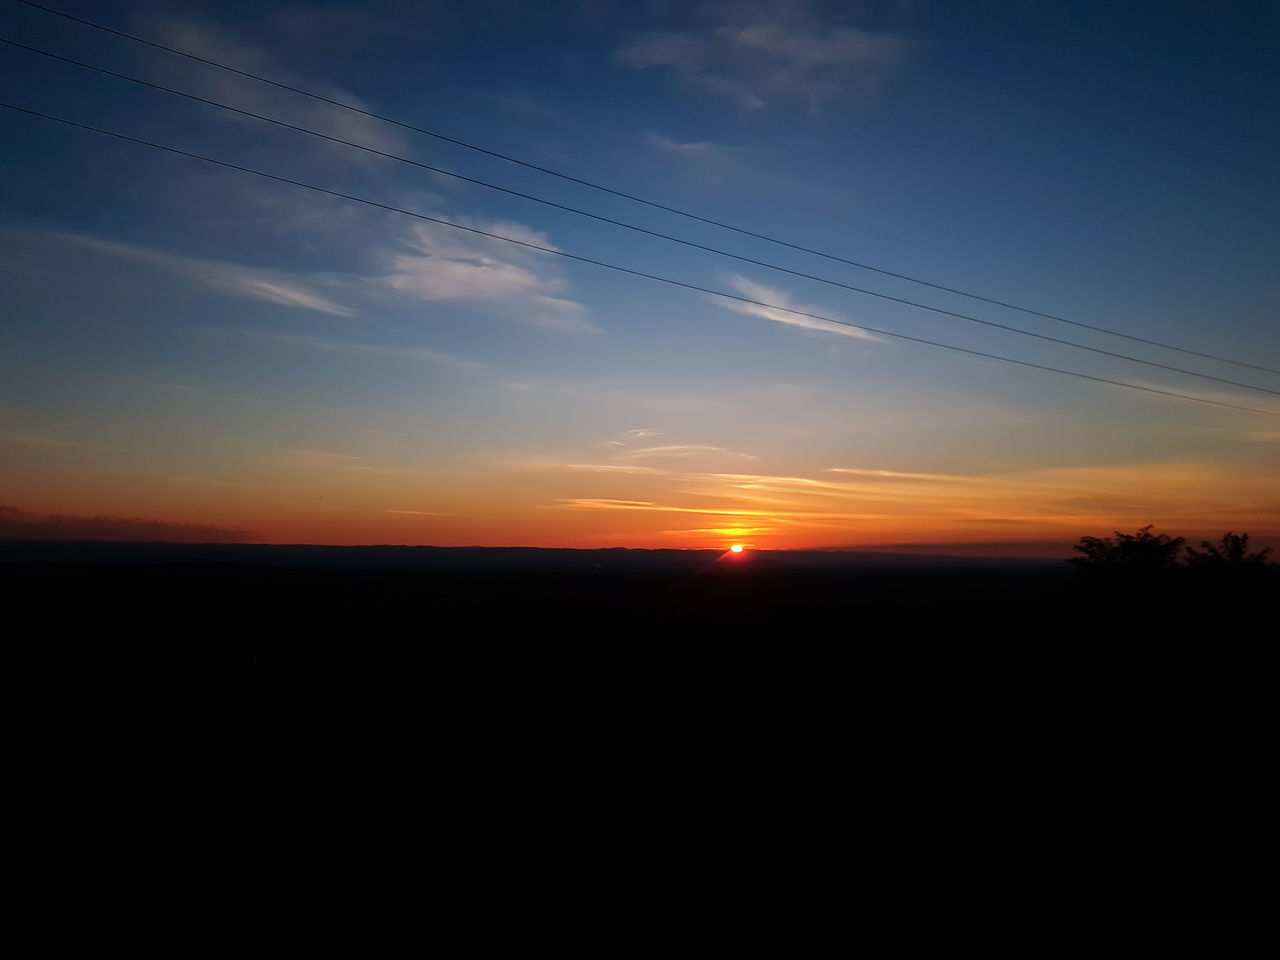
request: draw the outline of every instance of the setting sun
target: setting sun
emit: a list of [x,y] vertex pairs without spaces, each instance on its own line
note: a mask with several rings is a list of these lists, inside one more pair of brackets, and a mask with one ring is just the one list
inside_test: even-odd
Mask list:
[[[1254,549],[1280,550],[1280,345],[1276,169],[1274,3],[1184,4],[1155,21],[1133,3],[1018,3],[1016,17],[992,17],[972,4],[759,0],[628,3],[522,2],[427,4],[335,0],[23,2],[1,71],[30,81],[0,100],[0,457],[0,558],[22,541],[653,551],[602,555],[604,567],[694,562],[752,581],[803,551],[871,553],[1067,559],[1078,539],[1153,525],[1195,545],[1249,532]],[[407,89],[458,91],[431,116],[449,171],[422,166]],[[275,106],[280,119],[239,110],[287,75],[292,94],[325,109]],[[430,553],[412,563],[470,570],[479,555]],[[488,182],[499,160],[539,179]],[[572,567],[587,555],[529,554]],[[181,23],[152,15],[165,5],[183,10]],[[161,63],[175,88],[150,84]],[[476,70],[477,51],[503,70]]]

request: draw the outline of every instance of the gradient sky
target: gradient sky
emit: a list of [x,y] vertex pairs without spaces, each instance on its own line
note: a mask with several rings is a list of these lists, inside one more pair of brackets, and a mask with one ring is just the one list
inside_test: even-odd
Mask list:
[[[1144,525],[1198,539],[1246,529],[1263,542],[1280,540],[1280,397],[1034,340],[653,239],[4,46],[0,50],[4,101],[496,233],[774,304],[1028,361],[1270,411],[1268,415],[1165,397],[912,344],[652,282],[0,109],[0,535],[291,542],[670,547],[813,547],[940,543],[1062,543]],[[1273,4],[637,2],[271,4],[47,0],[63,11],[597,183],[860,262],[1165,343],[1280,369],[1280,8]],[[943,293],[679,218],[133,43],[8,0],[0,0],[0,36],[541,197],[855,286],[1277,391],[1280,376],[1152,347]]]

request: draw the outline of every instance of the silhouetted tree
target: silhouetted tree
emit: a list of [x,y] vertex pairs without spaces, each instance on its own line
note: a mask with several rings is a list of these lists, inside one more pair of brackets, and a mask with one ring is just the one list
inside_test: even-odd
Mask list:
[[1154,575],[1176,566],[1178,554],[1186,538],[1151,533],[1153,525],[1149,524],[1132,535],[1116,531],[1113,538],[1082,537],[1073,549],[1084,555],[1069,560],[1082,570],[1109,575]]
[[1249,533],[1238,534],[1226,532],[1217,545],[1202,540],[1202,551],[1189,546],[1185,548],[1187,564],[1195,568],[1210,570],[1223,570],[1249,568],[1260,568],[1266,565],[1268,556],[1272,552],[1270,547],[1252,553],[1248,552]]

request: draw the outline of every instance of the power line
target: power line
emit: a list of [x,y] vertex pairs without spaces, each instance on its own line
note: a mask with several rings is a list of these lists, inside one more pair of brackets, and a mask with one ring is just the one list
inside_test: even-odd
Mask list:
[[878,335],[1003,362],[1153,394],[1272,416],[1280,416],[1280,411],[1249,407],[1238,404],[1096,376],[885,330],[774,304],[649,273],[490,232],[311,184],[85,124],[1,101],[0,107],[62,124],[170,153],[351,201],[583,263],[725,299],[851,328]]
[[454,138],[303,89],[69,14],[30,0],[15,0],[22,4],[91,28],[285,90],[448,143],[624,199],[706,224],[822,258],[996,306],[1148,345],[1273,374],[1280,374],[1280,370],[1174,345],[1067,318],[874,266],[784,240],[637,196]]
[[699,250],[880,299],[1073,348],[1223,384],[1280,396],[1280,390],[1258,386],[1075,342],[885,294],[737,254],[600,215],[446,170],[435,166],[192,94],[0,37],[1,43],[105,75],[349,147],[594,220]]

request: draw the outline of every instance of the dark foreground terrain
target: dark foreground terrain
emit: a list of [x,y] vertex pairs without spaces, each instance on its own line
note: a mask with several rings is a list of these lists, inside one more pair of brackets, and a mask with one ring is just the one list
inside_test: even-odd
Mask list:
[[233,545],[11,543],[0,545],[0,557],[11,604],[26,608],[41,622],[88,628],[116,625],[136,639],[197,640],[216,637],[265,655],[275,648],[402,643],[538,643],[690,640],[711,643],[766,639],[782,643],[879,642],[935,638],[935,630],[1031,638],[1063,624],[1074,598],[1072,571],[1065,563],[1000,562],[850,553],[752,553],[739,556],[702,551],[274,547]]
[[[847,554],[757,554],[731,561],[714,553],[9,543],[0,544],[13,731],[30,817],[74,854],[78,881],[109,889],[144,844],[161,884],[221,864],[219,895],[245,916],[278,915],[286,894],[345,909],[365,889],[381,911],[419,917],[423,900],[482,939],[509,925],[522,936],[591,937],[587,917],[630,932],[621,902],[674,917],[711,912],[781,950],[805,943],[811,915],[890,918],[894,937],[1017,935],[1015,916],[1038,928],[1029,942],[1056,945],[1076,927],[1075,911],[1133,917],[1138,897],[1158,902],[1237,872],[1233,851],[1254,851],[1270,808],[1274,575],[1250,584],[1086,579],[1065,562],[1008,563]],[[1034,919],[1053,902],[1073,912],[1071,921]],[[179,881],[166,896],[185,903],[189,888]],[[770,934],[743,911],[774,917]]]
[[1241,582],[1207,581],[1180,570],[1158,578],[1085,577],[1063,561],[1007,561],[848,552],[754,552],[737,556],[710,551],[681,551],[137,544],[0,541],[0,567],[6,608],[29,635],[192,648],[265,662],[281,657],[401,657],[459,649],[552,649],[570,645],[601,653],[639,642],[647,649],[680,642],[686,650],[730,649],[763,642],[778,650],[975,648],[992,642],[1041,651],[1057,644],[1122,646],[1193,640],[1235,642],[1267,636],[1277,584],[1275,568]]
[[[716,552],[58,543],[0,542],[0,573],[12,657],[32,653],[61,662],[48,683],[78,674],[87,698],[107,698],[104,717],[128,708],[129,696],[167,699],[174,714],[199,701],[213,723],[298,731],[279,753],[349,739],[349,727],[364,729],[359,748],[377,753],[406,735],[438,743],[513,743],[534,729],[608,752],[655,737],[702,756],[753,745],[810,757],[847,736],[874,752],[907,742],[931,751],[954,736],[962,752],[987,739],[1038,754],[1085,732],[1136,765],[1151,747],[1128,739],[1189,724],[1176,749],[1236,750],[1261,728],[1272,671],[1276,569],[1240,582],[1208,582],[1181,569],[1157,578],[1090,578],[1063,561],[997,561],[847,552],[757,552],[733,558]],[[158,710],[151,706],[142,720],[154,730]],[[1210,727],[1232,731],[1201,743]]]

